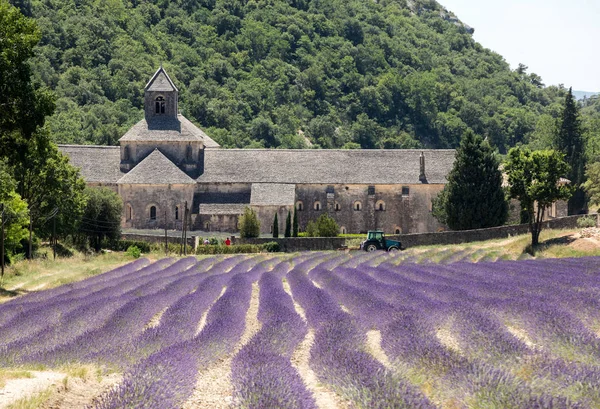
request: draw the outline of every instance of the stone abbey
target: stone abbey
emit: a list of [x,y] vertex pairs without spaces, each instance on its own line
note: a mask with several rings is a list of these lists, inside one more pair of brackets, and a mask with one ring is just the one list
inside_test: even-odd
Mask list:
[[440,226],[431,213],[432,200],[444,186],[454,160],[455,150],[407,150],[223,149],[204,132],[178,112],[178,88],[161,66],[145,86],[144,117],[119,139],[120,147],[60,145],[60,149],[80,171],[88,186],[105,186],[117,191],[124,203],[122,221],[123,228],[150,229],[157,228],[182,229],[185,203],[191,212],[191,230],[236,232],[239,218],[247,206],[253,208],[260,218],[262,233],[269,233],[276,212],[283,232],[287,212],[296,209],[301,230],[325,212],[336,220],[342,233],[359,233],[377,229],[397,234],[437,231]]

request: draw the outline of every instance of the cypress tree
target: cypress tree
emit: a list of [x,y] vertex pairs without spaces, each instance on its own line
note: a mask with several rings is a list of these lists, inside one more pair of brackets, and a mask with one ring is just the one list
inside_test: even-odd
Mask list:
[[275,213],[272,230],[273,236],[273,238],[278,238],[279,233],[278,226],[278,215],[279,214]]
[[288,212],[286,220],[286,225],[284,235],[284,237],[291,237],[292,224],[291,221],[291,214],[288,210]]
[[445,188],[447,196],[444,208],[445,212],[447,225],[454,230],[463,230],[492,227],[504,224],[508,214],[508,207],[502,185],[502,174],[499,168],[499,163],[489,143],[469,130],[464,136],[457,151],[453,168],[448,177],[448,183]]
[[293,237],[298,237],[298,230],[299,232],[298,221],[297,212],[298,211],[294,210],[293,220],[293,224],[292,233]]
[[579,111],[576,101],[572,94],[572,88],[570,88],[565,99],[565,104],[561,116],[557,140],[557,146],[559,150],[565,154],[565,160],[570,167],[570,171],[567,177],[571,181],[571,185],[575,187],[575,192],[569,201],[569,214],[575,214],[580,212],[585,206],[585,195],[580,185],[585,181],[585,144]]

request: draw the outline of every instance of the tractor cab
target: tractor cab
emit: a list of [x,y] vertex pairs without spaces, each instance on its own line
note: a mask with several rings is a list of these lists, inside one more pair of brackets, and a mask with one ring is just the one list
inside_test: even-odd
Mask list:
[[383,231],[376,230],[378,231],[368,231],[367,235],[367,239],[361,243],[361,248],[366,251],[370,252],[378,250],[397,251],[401,249],[401,243],[398,241],[386,239]]

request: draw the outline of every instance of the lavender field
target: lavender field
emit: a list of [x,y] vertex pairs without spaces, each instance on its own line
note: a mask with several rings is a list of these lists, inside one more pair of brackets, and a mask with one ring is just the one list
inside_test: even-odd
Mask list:
[[34,367],[57,368],[70,363],[89,363],[124,374],[121,383],[96,398],[92,408],[191,408],[195,407],[294,408],[600,408],[600,258],[422,264],[384,253],[308,253],[291,257],[267,255],[204,258],[165,259],[152,263],[143,259],[83,281],[17,298],[0,306],[0,368]]

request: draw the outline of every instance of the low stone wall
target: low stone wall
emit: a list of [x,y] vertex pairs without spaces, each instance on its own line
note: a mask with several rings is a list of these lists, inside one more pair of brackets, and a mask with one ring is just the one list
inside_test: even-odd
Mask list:
[[[526,224],[521,224],[482,229],[459,231],[452,231],[432,233],[407,234],[390,236],[391,239],[400,240],[404,248],[427,245],[442,245],[457,244],[505,238],[529,233],[529,226]],[[564,217],[550,220],[543,223],[543,229],[557,229],[576,228],[578,218],[589,216],[599,217],[595,214],[590,215],[581,215]]]
[[336,237],[334,238],[315,237],[281,238],[257,238],[247,239],[237,238],[233,237],[233,244],[254,244],[259,245],[271,242],[275,242],[279,243],[281,251],[287,252],[308,251],[337,250],[345,246],[345,238]]
[[[150,235],[127,233],[123,233],[120,237],[124,240],[128,240],[141,241],[145,242],[163,244],[164,246],[165,238],[163,234],[163,236],[157,235]],[[181,244],[181,237],[174,237],[168,236],[167,239],[169,243]],[[197,245],[195,236],[187,237],[187,244],[195,248]]]

